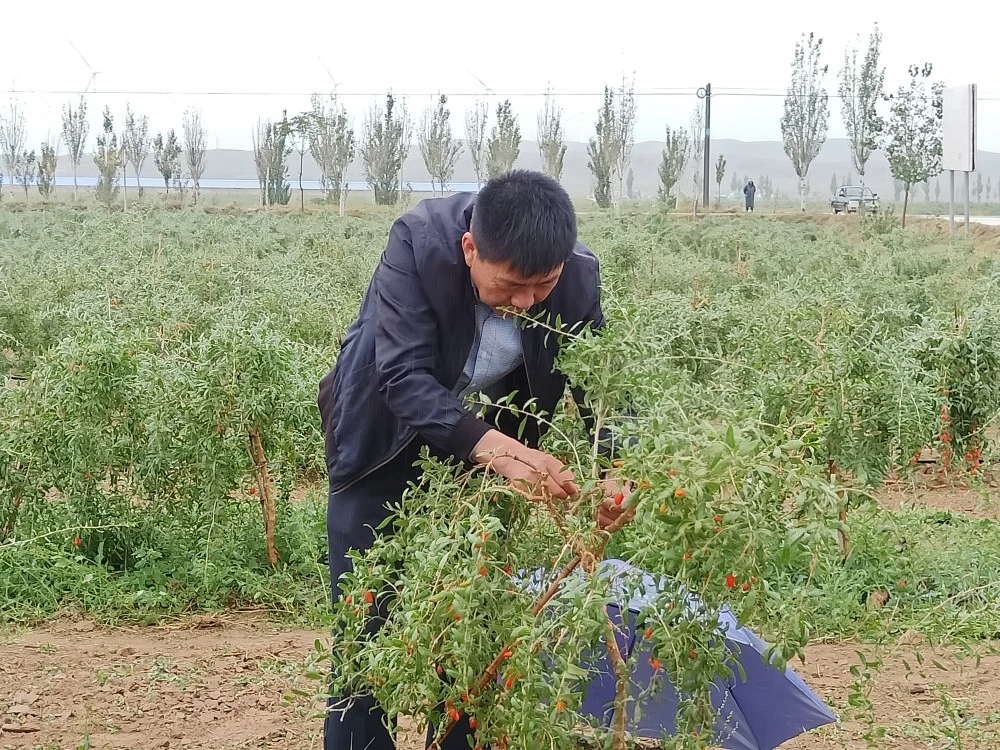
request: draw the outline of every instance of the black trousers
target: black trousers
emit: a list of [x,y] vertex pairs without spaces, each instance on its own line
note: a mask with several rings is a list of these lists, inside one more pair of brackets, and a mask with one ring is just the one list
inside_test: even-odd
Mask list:
[[[367,550],[374,542],[374,530],[392,514],[386,504],[398,503],[409,482],[418,481],[421,470],[413,465],[419,456],[421,441],[414,441],[395,459],[350,487],[329,495],[327,522],[330,572],[332,585],[332,601],[337,602],[342,594],[338,586],[339,576],[352,570],[352,562],[347,556],[348,549]],[[395,750],[395,740],[386,727],[386,715],[371,696],[351,697],[349,709],[345,696],[329,697],[324,727],[324,750]],[[465,716],[442,743],[442,750],[469,750],[475,743],[469,741],[473,733]],[[426,743],[430,744],[435,729],[429,726]],[[378,533],[392,533],[391,525]],[[394,716],[391,723],[395,727]]]

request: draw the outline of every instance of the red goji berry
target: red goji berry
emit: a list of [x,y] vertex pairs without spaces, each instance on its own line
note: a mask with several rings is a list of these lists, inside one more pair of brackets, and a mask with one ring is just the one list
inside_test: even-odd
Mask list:
[[654,671],[658,671],[661,667],[661,661],[655,657],[651,657],[649,662]]
[[726,587],[731,589],[735,587],[737,583],[737,581],[734,575],[730,573],[726,577],[725,583]]
[[623,502],[625,497],[623,492],[618,492],[614,497],[614,503],[617,505],[621,505]]
[[647,639],[651,638],[653,634],[653,632],[652,628],[648,627],[647,626],[644,633],[644,637]]
[[679,499],[683,499],[686,495],[686,490],[682,487],[680,487],[675,490],[674,495]]

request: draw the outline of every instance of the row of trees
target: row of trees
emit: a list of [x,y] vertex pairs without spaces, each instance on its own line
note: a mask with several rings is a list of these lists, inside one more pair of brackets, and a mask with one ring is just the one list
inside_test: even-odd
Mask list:
[[[885,93],[885,69],[881,64],[881,34],[876,24],[869,37],[867,47],[862,51],[860,40],[846,50],[840,71],[838,93],[841,100],[843,122],[850,144],[852,162],[864,187],[866,166],[873,152],[884,147],[893,177],[902,184],[904,197],[903,225],[912,186],[927,182],[940,173],[942,154],[942,109],[943,83],[930,81],[933,69],[930,63],[910,66],[908,83],[900,86],[895,93]],[[801,207],[804,211],[808,170],[826,141],[829,119],[829,98],[823,82],[829,67],[822,63],[822,39],[811,33],[803,36],[796,46],[792,66],[792,75],[785,99],[781,125],[784,148],[798,177]],[[882,114],[887,105],[888,119]]]
[[[335,94],[312,97],[310,110],[289,117],[286,110],[280,119],[259,121],[253,133],[253,149],[262,205],[286,204],[291,199],[288,158],[297,151],[301,200],[304,158],[308,152],[318,166],[325,200],[344,205],[347,170],[359,156],[377,205],[396,204],[402,191],[401,169],[410,152],[414,133],[434,191],[445,193],[462,152],[468,152],[478,184],[513,167],[520,154],[522,138],[519,120],[508,99],[499,103],[492,114],[486,101],[477,101],[465,115],[465,139],[455,137],[448,97],[441,93],[415,126],[404,101],[389,92],[384,102],[373,105],[365,115],[360,134],[356,134],[351,116]],[[173,129],[150,138],[147,116],[137,117],[128,105],[122,127],[117,131],[110,110],[105,109],[93,157],[99,173],[97,195],[109,204],[119,198],[121,176],[130,170],[137,178],[150,154],[168,192],[192,184],[196,202],[205,161],[205,131],[199,112],[185,112],[181,139]],[[633,84],[623,81],[617,90],[607,86],[593,137],[588,144],[588,165],[594,178],[594,196],[601,207],[618,206],[624,196],[632,197],[631,153],[634,145],[636,106]],[[46,200],[53,194],[59,140],[42,144],[42,160],[36,163],[35,152],[26,150],[24,115],[16,101],[12,101],[9,116],[0,117],[0,139],[10,180],[25,187],[35,183]],[[558,181],[562,176],[566,151],[563,111],[548,91],[537,117],[537,142],[543,170]],[[86,100],[82,96],[77,106],[64,106],[61,139],[66,147],[73,171],[74,195],[78,192],[77,174],[89,135]]]
[[[455,138],[447,96],[441,93],[415,126],[404,101],[390,93],[367,111],[358,137],[350,117],[336,95],[312,97],[310,110],[291,117],[258,123],[252,139],[262,205],[288,203],[291,193],[288,177],[288,156],[298,151],[300,199],[304,203],[302,176],[306,152],[319,166],[325,199],[344,204],[347,168],[360,156],[377,205],[396,204],[403,189],[401,174],[414,134],[434,192],[445,192],[462,152],[467,150],[478,182],[511,169],[521,152],[521,129],[509,99],[497,104],[493,120],[486,101],[477,101],[465,115],[465,140]],[[847,49],[839,76],[839,96],[853,164],[864,186],[866,165],[874,151],[884,148],[894,178],[904,187],[904,218],[911,188],[935,177],[941,170],[942,83],[931,81],[932,65],[910,66],[908,82],[892,94],[885,93],[880,31],[876,25],[863,49],[859,41]],[[116,133],[110,112],[106,109],[94,156],[100,175],[97,194],[109,202],[117,196],[117,175],[131,166],[137,176],[151,149],[167,190],[192,182],[196,201],[205,157],[205,131],[198,112],[185,112],[180,143],[173,129],[149,139],[147,117],[136,117],[128,107],[121,133]],[[824,82],[829,67],[822,62],[823,40],[810,33],[797,42],[780,125],[785,151],[799,180],[800,205],[804,211],[809,169],[827,139],[830,102]],[[634,85],[623,80],[618,88],[607,86],[586,152],[597,204],[602,207],[619,206],[623,196],[632,196],[631,156],[634,144],[636,113]],[[669,202],[690,163],[695,212],[704,181],[714,178],[718,202],[727,167],[724,154],[714,163],[714,175],[703,174],[704,110],[699,101],[687,128],[667,126],[659,170],[659,198]],[[26,148],[23,114],[15,100],[0,121],[0,147],[11,183],[27,187],[36,180],[46,198],[54,188],[57,145],[44,142],[40,158]],[[537,120],[538,146],[544,171],[560,180],[566,151],[561,109],[548,92]],[[81,98],[78,108],[64,107],[62,135],[73,166],[75,194],[77,170],[87,138],[86,101]]]
[[[372,106],[365,115],[359,139],[350,117],[334,93],[328,97],[312,96],[311,109],[289,119],[286,112],[278,123],[259,123],[254,140],[254,151],[263,204],[287,203],[290,195],[286,159],[295,149],[299,153],[299,194],[303,203],[302,175],[305,153],[309,153],[318,166],[325,198],[343,207],[347,189],[346,172],[357,157],[361,157],[365,176],[378,205],[393,205],[399,200],[403,188],[401,172],[412,147],[414,124],[405,102],[389,92],[385,100]],[[467,148],[479,185],[493,175],[511,170],[520,153],[521,128],[508,100],[498,104],[491,128],[489,106],[480,100],[465,116],[466,140],[455,138],[447,95],[440,94],[433,105],[426,109],[415,129],[418,148],[431,180],[432,191],[444,193],[452,179],[459,157]],[[559,179],[566,148],[562,141],[561,112],[546,95],[545,108],[539,116],[540,139],[539,146],[546,171]]]
[[[142,168],[151,153],[168,192],[171,186],[182,187],[190,180],[196,203],[205,166],[206,134],[199,111],[185,111],[182,123],[182,143],[173,129],[150,138],[147,115],[137,116],[128,105],[122,126],[117,131],[110,109],[104,109],[101,129],[96,136],[93,158],[98,171],[97,196],[109,205],[119,197],[119,178],[131,168],[137,181]],[[24,111],[16,99],[11,100],[7,110],[0,115],[0,150],[12,193],[16,183],[24,189],[26,200],[30,185],[35,184],[44,199],[49,199],[55,193],[55,177],[59,156],[59,141],[65,144],[72,168],[74,197],[78,192],[78,170],[83,158],[90,129],[85,98],[81,97],[76,107],[69,103],[63,107],[60,135],[41,142],[39,157],[34,149],[28,149]],[[0,171],[0,201],[4,176]],[[122,199],[127,205],[127,197],[122,184]],[[186,172],[182,173],[181,163],[182,155]]]
[[[969,197],[971,201],[978,203],[989,202],[995,194],[997,200],[1000,201],[1000,177],[998,177],[995,186],[991,177],[987,176],[985,182],[981,173],[977,173],[974,180],[970,181]],[[947,192],[942,197],[942,187],[940,179],[936,179],[934,186],[935,201],[947,200]],[[956,200],[964,200],[964,187],[956,180]],[[930,183],[926,181],[919,186],[923,189],[925,200],[930,200]],[[894,184],[894,190],[896,194],[897,201],[904,188],[903,184],[897,180]]]

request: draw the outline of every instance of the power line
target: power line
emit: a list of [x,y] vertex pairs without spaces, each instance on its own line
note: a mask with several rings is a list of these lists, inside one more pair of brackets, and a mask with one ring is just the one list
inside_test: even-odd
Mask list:
[[[174,91],[152,90],[103,90],[98,93],[102,96],[124,95],[145,96],[271,96],[306,97],[323,93],[315,91],[310,92],[240,91]],[[487,95],[482,92],[447,92],[448,97],[544,97],[547,92],[495,92]],[[9,94],[84,95],[87,91],[70,90],[16,89],[0,90]],[[634,92],[634,96],[695,96],[695,88],[689,89],[662,89],[647,91]],[[351,92],[337,91],[337,97],[377,97],[386,96],[387,90],[373,92]],[[603,96],[604,91],[594,92],[566,92],[550,91],[551,96]],[[437,97],[441,92],[398,92],[397,96],[418,97]]]
[[[158,90],[104,90],[97,92],[66,89],[0,89],[0,92],[12,95],[83,95],[96,93],[101,96],[182,96],[273,97],[309,97],[322,92],[236,91],[180,91]],[[713,90],[713,96],[752,98],[786,98],[790,92],[776,89],[759,89],[735,87],[720,87]],[[495,98],[510,97],[526,98],[535,97],[544,97],[547,93],[554,97],[602,97],[605,91],[552,91],[494,92],[488,95]],[[685,88],[656,88],[632,92],[635,97],[675,97],[696,96],[697,87]],[[381,97],[387,94],[385,90],[372,92],[337,92],[337,97]],[[398,92],[399,97],[437,97],[441,92]],[[484,92],[449,92],[449,98],[468,97],[483,98]],[[986,96],[978,95],[978,101],[1000,101],[1000,95]],[[828,93],[829,99],[842,99],[838,93]]]

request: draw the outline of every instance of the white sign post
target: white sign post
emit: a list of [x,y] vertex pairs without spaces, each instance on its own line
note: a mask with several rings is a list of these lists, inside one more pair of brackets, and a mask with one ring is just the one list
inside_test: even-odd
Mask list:
[[964,172],[965,200],[965,233],[969,236],[970,212],[970,173],[976,170],[977,131],[977,87],[975,83],[962,86],[946,88],[943,93],[943,104],[942,169],[949,171],[950,236],[954,235],[955,213],[955,172]]

